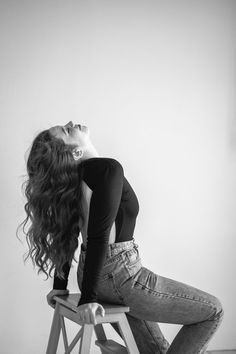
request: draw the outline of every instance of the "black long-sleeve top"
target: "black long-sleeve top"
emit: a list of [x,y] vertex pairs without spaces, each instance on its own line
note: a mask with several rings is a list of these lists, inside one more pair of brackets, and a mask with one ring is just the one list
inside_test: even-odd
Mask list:
[[[110,231],[114,220],[116,227],[116,237],[115,242],[120,242],[132,240],[134,232],[136,220],[139,210],[139,203],[134,191],[125,177],[123,167],[115,158],[94,157],[83,161],[78,168],[84,168],[83,175],[83,179],[92,191],[90,203],[89,216],[87,234],[87,248],[84,269],[81,296],[78,306],[85,303],[93,302],[97,302],[97,285],[99,280],[99,276],[105,260]],[[66,289],[68,282],[70,267],[68,262],[62,267],[65,275],[65,280],[58,279],[55,271],[54,278],[53,289]]]

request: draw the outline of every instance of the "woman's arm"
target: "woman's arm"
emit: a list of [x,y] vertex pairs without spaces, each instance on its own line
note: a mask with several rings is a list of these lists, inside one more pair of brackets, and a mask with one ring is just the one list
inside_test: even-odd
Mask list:
[[[117,160],[108,158],[102,158],[91,161],[94,169],[93,180],[93,191],[90,203],[90,207],[87,233],[88,233],[86,257],[85,260],[82,285],[81,290],[81,297],[79,301],[78,306],[86,303],[97,302],[97,287],[101,270],[104,265],[110,231],[117,214],[120,203],[122,193],[124,173],[123,168]],[[88,170],[89,174],[91,179],[91,170]]]
[[63,265],[62,270],[63,270],[65,279],[61,279],[56,275],[56,271],[54,272],[54,276],[53,289],[60,290],[64,290],[66,289],[68,284],[68,280],[70,269],[71,266],[70,266],[69,262],[67,262]]

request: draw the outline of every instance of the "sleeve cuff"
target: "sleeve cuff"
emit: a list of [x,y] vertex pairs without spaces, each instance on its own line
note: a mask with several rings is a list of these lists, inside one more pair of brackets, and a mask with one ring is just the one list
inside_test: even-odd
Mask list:
[[97,299],[95,298],[86,298],[80,297],[80,299],[78,303],[77,307],[84,304],[89,303],[93,303],[97,302]]

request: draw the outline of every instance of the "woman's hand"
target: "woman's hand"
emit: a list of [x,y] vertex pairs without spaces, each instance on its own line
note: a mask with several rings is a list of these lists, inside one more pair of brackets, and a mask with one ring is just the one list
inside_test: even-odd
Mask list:
[[55,308],[56,302],[57,301],[53,300],[53,297],[57,295],[65,295],[69,294],[69,290],[59,290],[53,289],[48,293],[47,297],[47,301],[50,306],[54,308]]
[[97,323],[96,319],[96,315],[99,315],[103,317],[105,316],[105,310],[103,306],[95,302],[91,303],[88,303],[80,305],[77,309],[78,309],[77,312],[82,323],[92,324],[96,325]]

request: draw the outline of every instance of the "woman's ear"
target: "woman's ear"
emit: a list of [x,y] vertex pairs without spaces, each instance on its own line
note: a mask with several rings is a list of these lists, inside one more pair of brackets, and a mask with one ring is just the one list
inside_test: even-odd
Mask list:
[[73,157],[75,161],[79,160],[83,155],[84,152],[82,148],[76,147],[78,148],[74,148],[72,152]]

